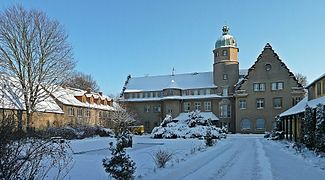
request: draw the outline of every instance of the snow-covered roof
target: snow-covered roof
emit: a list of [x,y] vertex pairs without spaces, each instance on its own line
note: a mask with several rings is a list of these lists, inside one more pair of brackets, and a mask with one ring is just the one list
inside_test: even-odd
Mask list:
[[[67,88],[59,87],[58,90],[53,93],[52,93],[55,98],[62,103],[66,105],[77,106],[81,107],[94,108],[105,110],[114,110],[114,107],[112,107],[108,105],[101,105],[103,104],[97,105],[99,104],[93,103],[91,104],[87,102],[82,102],[75,98],[76,95],[80,96],[82,91],[84,93],[86,93],[87,92],[79,89],[71,88]],[[91,93],[89,97],[92,95]]]
[[[26,110],[24,100],[23,94],[19,87],[20,87],[19,83],[16,80],[12,79],[3,79],[1,80],[0,81],[0,108],[3,109],[24,110]],[[52,97],[44,95],[44,100],[41,101],[36,104],[35,109],[38,112],[42,112],[61,113],[59,114],[64,113],[61,108],[57,105],[55,101]],[[40,94],[45,94],[44,90],[40,90]]]
[[305,110],[306,105],[307,105],[312,108],[317,108],[315,107],[319,104],[321,104],[325,105],[325,96],[322,97],[308,101],[308,97],[306,97],[294,106],[286,111],[280,114],[279,116],[282,117],[297,114],[304,112]]
[[[160,91],[164,89],[171,88],[175,88],[184,90],[185,89],[191,89],[210,88],[214,88],[218,86],[214,85],[213,76],[213,72],[197,72],[193,73],[190,73],[170,75],[151,76],[139,77],[132,77],[129,79],[124,92],[128,93],[129,92],[153,91]],[[243,69],[238,72],[243,76],[247,74],[247,70]]]
[[[202,120],[206,120],[210,119],[212,121],[217,121],[220,119],[212,112],[201,112],[199,113],[202,118]],[[184,121],[188,120],[191,113],[192,112],[187,112],[189,113],[181,113],[175,118],[172,120],[180,121]]]
[[312,82],[308,85],[305,87],[308,88],[318,81],[319,80],[325,77],[325,73],[319,77]]

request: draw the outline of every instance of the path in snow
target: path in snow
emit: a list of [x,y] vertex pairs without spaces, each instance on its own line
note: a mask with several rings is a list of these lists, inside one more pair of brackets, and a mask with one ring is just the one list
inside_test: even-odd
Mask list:
[[257,180],[261,179],[265,180],[272,179],[280,180],[281,179],[286,180],[291,179],[295,180],[304,179],[320,179],[325,178],[325,171],[320,170],[320,168],[315,167],[304,160],[280,148],[276,144],[265,139],[259,135],[230,135],[228,139],[218,142],[216,146],[185,161],[175,165],[171,168],[157,172],[155,179],[226,179]]

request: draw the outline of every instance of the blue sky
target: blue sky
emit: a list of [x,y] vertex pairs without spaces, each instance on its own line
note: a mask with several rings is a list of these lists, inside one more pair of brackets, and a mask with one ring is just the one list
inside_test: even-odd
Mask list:
[[47,13],[49,17],[56,19],[64,26],[69,35],[69,40],[74,49],[74,57],[77,62],[77,70],[90,74],[96,79],[103,91],[107,94],[118,94],[121,90],[127,75],[137,76],[171,74],[173,68],[179,73],[212,71],[214,42],[220,37],[222,25],[227,24],[230,28],[230,32],[236,39],[240,50],[239,55],[240,68],[248,68],[253,64],[267,42],[269,42],[280,57],[294,73],[301,73],[307,76],[309,82],[324,73],[325,31],[325,1],[276,0],[272,1],[266,0],[229,0],[225,1],[207,0],[89,0],[0,0],[0,11],[17,3],[27,8],[34,8],[39,9]]

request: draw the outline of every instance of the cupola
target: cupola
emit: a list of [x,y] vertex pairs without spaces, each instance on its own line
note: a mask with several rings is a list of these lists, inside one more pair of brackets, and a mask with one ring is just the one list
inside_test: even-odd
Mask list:
[[215,48],[228,47],[237,47],[237,44],[235,38],[231,35],[229,33],[229,27],[225,25],[226,26],[223,26],[222,30],[223,32],[221,37],[217,40],[215,44]]

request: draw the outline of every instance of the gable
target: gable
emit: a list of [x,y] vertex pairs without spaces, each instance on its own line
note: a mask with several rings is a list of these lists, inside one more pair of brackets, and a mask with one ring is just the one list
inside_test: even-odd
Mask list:
[[302,86],[297,80],[294,75],[285,64],[274,51],[269,43],[267,43],[262,52],[258,57],[254,64],[250,67],[247,74],[244,78],[236,87],[237,91],[238,90],[243,88],[243,86],[247,86],[248,81],[250,82],[254,82],[258,83],[261,80],[265,80],[277,82],[280,81],[286,81],[290,80],[290,86],[293,87],[302,87]]

